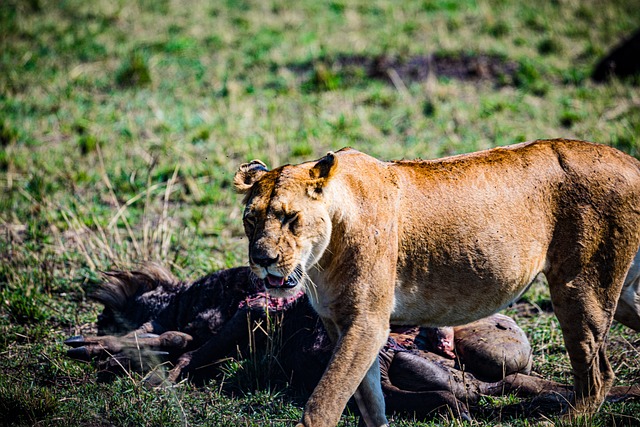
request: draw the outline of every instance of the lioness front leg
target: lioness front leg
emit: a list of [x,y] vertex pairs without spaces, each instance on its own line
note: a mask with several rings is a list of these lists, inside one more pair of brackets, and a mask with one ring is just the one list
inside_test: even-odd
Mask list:
[[384,411],[384,399],[381,388],[379,367],[377,357],[379,351],[387,340],[388,332],[388,321],[382,318],[375,320],[360,318],[346,323],[350,325],[340,332],[330,319],[324,321],[331,337],[337,337],[335,350],[328,367],[306,405],[302,420],[298,427],[335,426],[338,422],[343,409],[352,395],[356,394],[356,400],[367,426],[379,427],[388,425]]

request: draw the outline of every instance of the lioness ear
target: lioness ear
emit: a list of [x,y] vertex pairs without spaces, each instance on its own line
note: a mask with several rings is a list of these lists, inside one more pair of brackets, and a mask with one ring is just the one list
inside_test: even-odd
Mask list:
[[253,160],[249,163],[242,164],[238,169],[234,177],[234,185],[237,192],[244,194],[250,190],[255,182],[259,180],[268,170],[267,166],[259,160]]
[[323,188],[336,172],[338,163],[338,160],[334,153],[334,152],[329,151],[326,156],[321,159],[310,169],[309,173],[312,180],[309,190],[311,196],[317,195],[321,193]]

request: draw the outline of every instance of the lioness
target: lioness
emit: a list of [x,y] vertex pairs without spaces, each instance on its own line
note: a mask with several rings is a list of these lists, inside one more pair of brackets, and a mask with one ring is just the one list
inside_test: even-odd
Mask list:
[[575,413],[587,413],[597,410],[615,378],[605,352],[605,340],[627,270],[640,244],[640,162],[612,148],[582,141],[558,139],[531,142],[433,161],[380,161],[350,148],[329,153],[320,160],[268,170],[260,160],[241,165],[234,178],[235,189],[245,194],[244,228],[249,240],[249,265],[275,295],[285,295],[303,282],[314,309],[318,312],[336,346],[330,364],[307,403],[300,426],[335,426],[349,398],[354,395],[367,426],[387,426],[376,355],[388,336],[389,323],[437,326],[465,324],[496,312],[518,297],[540,271],[545,273],[574,373]]

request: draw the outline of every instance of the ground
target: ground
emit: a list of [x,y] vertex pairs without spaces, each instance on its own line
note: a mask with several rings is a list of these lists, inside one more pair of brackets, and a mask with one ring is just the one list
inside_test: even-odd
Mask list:
[[[303,403],[259,377],[259,363],[228,363],[228,379],[199,388],[186,384],[168,390],[145,390],[136,374],[107,384],[96,382],[95,368],[64,359],[63,338],[90,330],[100,308],[85,297],[101,269],[130,266],[145,259],[160,261],[184,279],[225,267],[246,264],[246,246],[240,222],[241,202],[230,187],[237,165],[258,157],[271,166],[321,157],[327,151],[349,146],[382,158],[432,158],[539,138],[574,137],[612,145],[640,157],[640,81],[636,79],[595,84],[588,75],[607,50],[637,29],[640,11],[635,1],[548,1],[450,0],[256,1],[77,1],[8,0],[0,3],[0,408],[0,423],[23,425],[290,425],[300,416]],[[570,382],[569,369],[559,329],[542,283],[506,312],[515,316],[534,344],[534,370],[546,377]],[[609,350],[619,384],[637,383],[640,375],[639,337],[615,324]],[[640,406],[636,403],[606,404],[589,425],[638,425]],[[487,415],[471,425],[531,425],[534,420],[503,418],[499,408],[509,401],[487,401]],[[449,425],[452,421],[443,417],[424,424],[398,418],[395,425]],[[355,416],[344,415],[343,425],[355,425]]]

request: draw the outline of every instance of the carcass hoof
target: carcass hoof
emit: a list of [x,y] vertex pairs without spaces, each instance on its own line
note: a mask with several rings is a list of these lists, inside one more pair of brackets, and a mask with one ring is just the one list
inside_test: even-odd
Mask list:
[[82,346],[86,343],[85,338],[81,335],[76,335],[78,336],[73,336],[65,340],[64,343],[66,345],[75,348]]
[[91,355],[87,348],[84,346],[80,346],[82,347],[77,347],[67,350],[67,356],[70,358],[81,361],[87,361],[85,362],[91,361]]

